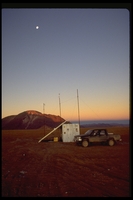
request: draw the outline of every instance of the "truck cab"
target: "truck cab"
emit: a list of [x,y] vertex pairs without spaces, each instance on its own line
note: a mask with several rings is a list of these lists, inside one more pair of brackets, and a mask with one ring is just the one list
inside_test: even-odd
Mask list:
[[106,129],[91,129],[89,130],[82,135],[78,135],[74,137],[74,141],[79,144],[81,143],[83,147],[86,147],[90,145],[88,144],[95,143],[99,143],[97,142],[104,144],[102,143],[106,143],[110,146],[113,146],[117,140],[121,140],[121,139],[120,135],[115,134],[111,133],[108,133]]

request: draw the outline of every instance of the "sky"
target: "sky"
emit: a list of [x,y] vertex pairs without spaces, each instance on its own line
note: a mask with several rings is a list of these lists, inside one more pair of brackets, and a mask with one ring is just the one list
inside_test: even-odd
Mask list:
[[[16,115],[24,111],[31,110],[35,110],[47,114],[61,115],[61,117],[67,120],[77,120],[80,114],[80,120],[96,120],[129,119],[130,113],[130,50],[129,10],[125,9],[98,9],[68,8],[21,9],[17,8],[13,9],[5,9],[2,9],[2,118],[12,115]],[[39,26],[38,30],[35,26]]]

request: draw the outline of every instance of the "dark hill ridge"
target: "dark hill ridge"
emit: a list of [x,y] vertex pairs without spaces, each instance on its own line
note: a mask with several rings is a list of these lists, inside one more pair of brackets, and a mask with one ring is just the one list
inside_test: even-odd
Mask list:
[[29,111],[25,111],[21,113],[20,113],[17,115],[8,116],[2,119],[2,129],[5,130],[22,129],[37,129],[45,125],[49,127],[54,128],[58,126],[58,125],[64,121],[64,119],[59,116],[54,115],[50,114],[43,114],[40,112],[33,110],[27,110]]

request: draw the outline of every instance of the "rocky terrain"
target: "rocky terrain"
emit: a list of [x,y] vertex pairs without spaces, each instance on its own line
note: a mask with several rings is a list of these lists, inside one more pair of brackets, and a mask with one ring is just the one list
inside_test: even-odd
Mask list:
[[[77,146],[74,142],[49,142],[43,141],[39,143],[38,142],[44,135],[44,129],[24,130],[2,130],[2,197],[131,197],[131,191],[130,156],[130,138],[129,127],[108,127],[108,131],[116,134],[120,134],[123,142],[118,142],[115,146],[111,147],[106,145],[102,145],[98,144],[85,148],[81,146]],[[81,127],[81,133],[85,133],[86,129]],[[46,134],[51,130],[46,129]],[[53,133],[57,134],[58,129]]]

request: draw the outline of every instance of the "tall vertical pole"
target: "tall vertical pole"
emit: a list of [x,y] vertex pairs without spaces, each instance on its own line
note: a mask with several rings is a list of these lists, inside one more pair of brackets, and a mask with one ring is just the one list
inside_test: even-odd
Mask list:
[[45,104],[43,102],[43,108],[44,120],[44,136],[45,134]]
[[80,131],[80,116],[79,105],[79,101],[78,88],[77,91],[77,97],[78,109],[78,114],[79,126],[79,133]]
[[60,116],[61,118],[61,105],[60,96],[60,92],[59,95],[59,106]]

